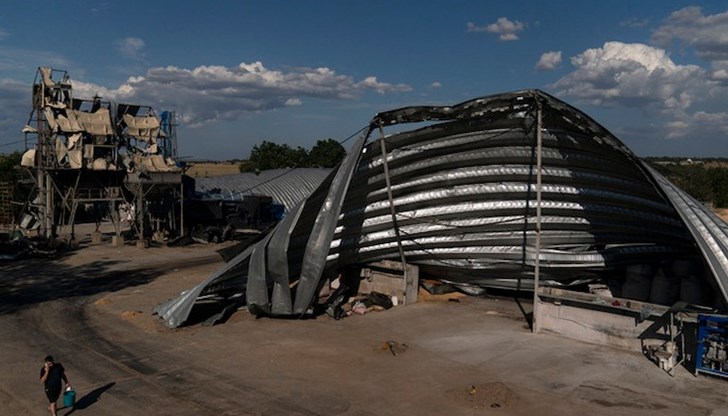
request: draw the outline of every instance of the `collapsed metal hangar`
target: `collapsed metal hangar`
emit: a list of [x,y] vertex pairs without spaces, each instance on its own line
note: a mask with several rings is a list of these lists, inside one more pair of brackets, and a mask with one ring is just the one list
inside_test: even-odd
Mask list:
[[[466,287],[534,288],[534,282],[565,287],[590,281],[602,281],[623,297],[669,305],[678,300],[724,309],[728,298],[728,225],[633,154],[620,140],[584,113],[540,90],[526,90],[474,99],[452,106],[409,107],[377,114],[352,146],[345,159],[308,198],[292,209],[270,234],[244,251],[196,287],[154,309],[171,328],[185,323],[195,302],[211,298],[231,301],[244,295],[250,311],[271,316],[302,316],[308,314],[321,287],[342,271],[382,259],[419,265],[421,274]],[[384,130],[409,123],[428,123],[423,127],[386,135]]]

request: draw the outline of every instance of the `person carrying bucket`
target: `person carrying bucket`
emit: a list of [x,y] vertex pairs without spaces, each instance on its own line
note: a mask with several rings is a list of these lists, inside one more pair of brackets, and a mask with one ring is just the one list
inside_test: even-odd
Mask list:
[[71,388],[66,375],[64,367],[59,363],[54,363],[54,360],[52,356],[48,355],[44,360],[44,366],[40,372],[40,381],[44,386],[46,395],[49,401],[48,409],[49,409],[51,416],[57,416],[56,410],[56,403],[60,395],[62,387],[62,381],[65,382],[67,389]]

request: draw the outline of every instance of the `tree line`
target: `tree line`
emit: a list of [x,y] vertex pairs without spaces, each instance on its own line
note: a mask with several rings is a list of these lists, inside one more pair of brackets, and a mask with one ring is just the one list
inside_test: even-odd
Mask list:
[[[715,158],[711,159],[700,159],[694,164],[679,163],[685,159],[647,158],[647,160],[655,169],[696,199],[705,202],[712,202],[715,207],[728,209],[728,160]],[[309,167],[334,168],[345,157],[346,152],[342,145],[333,139],[319,140],[309,151],[300,147],[293,148],[286,144],[281,145],[266,140],[252,148],[249,160],[240,163],[240,171],[245,172],[280,168]],[[19,151],[7,154],[0,154],[0,182],[9,182],[16,185],[23,179],[28,179],[25,170],[18,169],[22,155]]]
[[646,160],[659,172],[697,200],[711,203],[717,208],[728,208],[728,162],[724,159],[713,158],[709,160],[700,159],[697,163],[688,164],[675,162],[671,160],[666,163],[665,158],[647,158]]
[[286,144],[279,144],[268,141],[264,141],[252,148],[249,159],[240,164],[240,172],[246,172],[285,168],[333,168],[341,162],[347,154],[344,147],[334,139],[318,140],[314,146],[309,150],[299,147],[293,148]]

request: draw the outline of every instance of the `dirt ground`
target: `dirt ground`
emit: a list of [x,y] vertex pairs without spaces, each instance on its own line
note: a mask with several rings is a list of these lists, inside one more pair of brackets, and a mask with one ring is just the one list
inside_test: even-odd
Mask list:
[[170,331],[151,311],[153,307],[201,281],[222,264],[211,246],[137,248],[131,244],[117,249],[104,243],[53,259],[0,263],[0,362],[0,396],[4,415],[43,415],[46,404],[38,379],[43,356],[51,354],[66,367],[71,382],[77,392],[77,407],[60,410],[59,415],[435,415],[728,415],[728,381],[704,376],[696,377],[681,367],[673,379],[638,353],[574,341],[546,334],[531,335],[515,302],[505,299],[446,296],[426,299],[416,304],[336,321],[327,317],[309,320],[256,319],[242,309],[225,323],[215,326],[193,325]]
[[189,168],[186,173],[190,176],[195,178],[200,177],[213,177],[237,174],[240,173],[239,166],[241,162],[216,162],[218,163],[208,162],[204,163],[200,162],[189,162],[188,164]]

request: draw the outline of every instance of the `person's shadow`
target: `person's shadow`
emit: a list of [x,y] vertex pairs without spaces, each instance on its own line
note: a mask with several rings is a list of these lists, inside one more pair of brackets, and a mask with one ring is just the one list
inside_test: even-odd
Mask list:
[[82,410],[88,408],[100,399],[101,395],[115,385],[115,382],[111,382],[90,392],[82,397],[72,406],[71,410],[67,412],[64,416],[69,415],[73,413],[77,410]]

